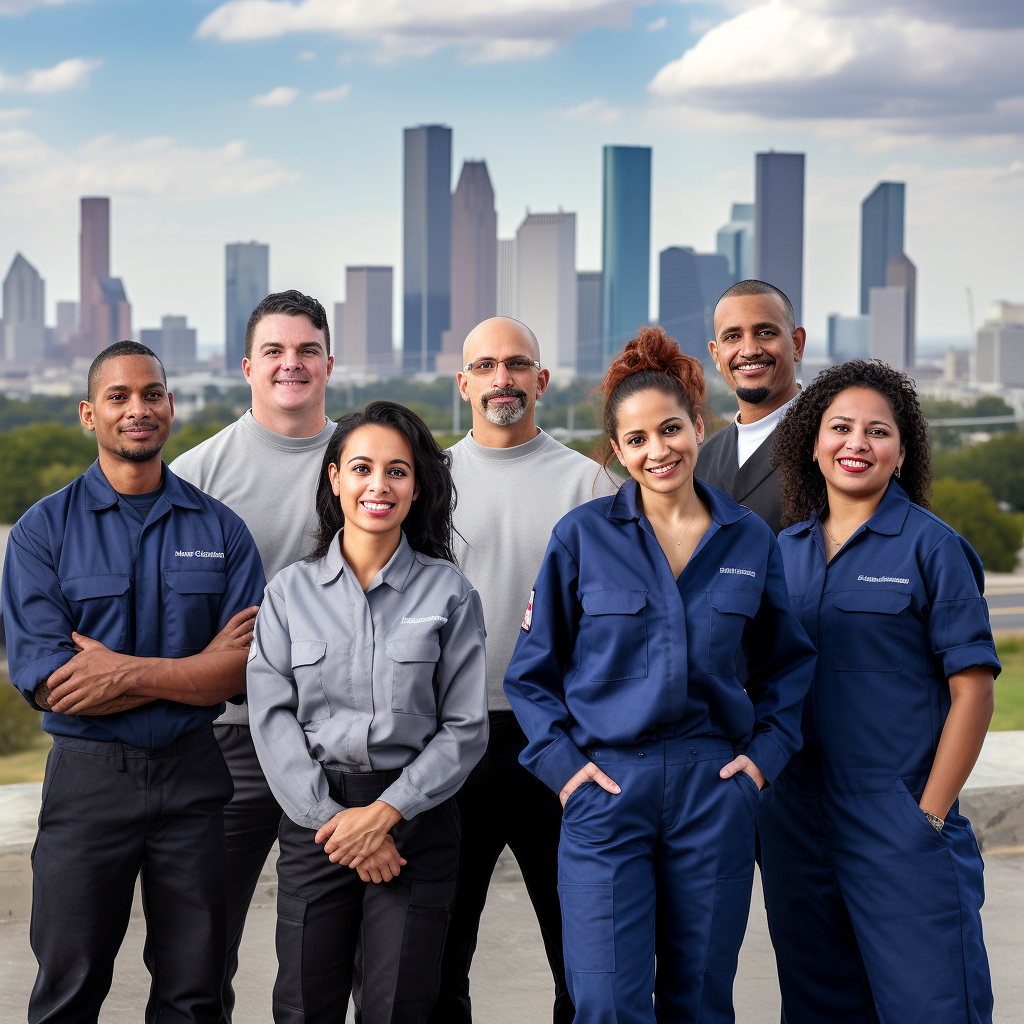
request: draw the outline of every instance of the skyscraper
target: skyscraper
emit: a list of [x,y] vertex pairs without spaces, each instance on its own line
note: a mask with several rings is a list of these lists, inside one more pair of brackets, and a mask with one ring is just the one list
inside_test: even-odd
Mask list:
[[76,347],[76,354],[91,358],[105,347],[96,337],[94,304],[95,296],[94,282],[110,277],[110,201],[108,197],[82,197],[80,201],[81,220],[80,233],[80,338]]
[[441,349],[441,334],[450,327],[451,220],[451,166],[452,130],[443,125],[422,125],[404,130],[403,230],[403,364],[405,373],[432,371],[436,355]]
[[853,359],[870,359],[870,317],[866,315],[852,316],[843,316],[839,314],[830,314],[827,319],[827,356],[832,362],[837,364]]
[[902,252],[904,248],[904,228],[905,184],[898,182],[881,182],[861,204],[861,248],[860,313],[869,314],[871,288],[885,286],[889,260],[894,253]]
[[603,368],[603,337],[601,316],[602,310],[603,275],[601,271],[577,272],[577,346],[576,369],[580,375],[600,375]]
[[904,366],[908,368],[916,366],[916,266],[901,250],[891,255],[887,264],[885,285],[904,288],[906,306],[904,318],[905,329],[904,348]]
[[782,290],[793,303],[797,326],[802,323],[802,300],[805,154],[780,152],[756,153],[754,260],[754,276]]
[[696,358],[706,365],[711,362],[707,344],[714,336],[713,311],[719,297],[734,281],[728,267],[727,259],[724,255],[695,253],[691,247],[669,247],[661,252],[659,258],[659,323],[669,335],[678,341],[683,352]]
[[605,146],[603,150],[603,213],[602,226],[604,359],[609,362],[649,319],[651,188],[651,147]]
[[869,293],[870,347],[870,358],[880,360],[899,370],[906,369],[905,354],[906,328],[906,293],[904,287],[894,286],[873,287]]
[[347,368],[389,376],[394,368],[393,338],[393,268],[389,266],[346,267],[346,299],[344,313],[344,349],[338,348],[338,358]]
[[494,194],[485,161],[465,161],[457,187],[452,199],[451,228],[451,294],[449,348],[460,364],[463,342],[471,330],[480,322],[497,314],[497,217],[494,204]]
[[3,344],[0,351],[7,362],[24,365],[42,362],[45,357],[45,283],[35,268],[19,252],[15,256],[3,283]]
[[66,345],[71,336],[80,330],[79,317],[79,303],[74,301],[57,301],[56,306],[56,341],[58,345]]
[[754,236],[755,204],[732,203],[730,222],[717,232],[716,245],[718,254],[725,256],[734,281],[746,280],[754,277]]
[[513,317],[517,317],[516,304],[517,285],[516,280],[516,239],[499,239],[497,243],[497,278],[496,315]]
[[553,371],[559,368],[575,371],[576,363],[576,332],[577,298],[575,261],[576,214],[561,212],[554,213],[527,214],[517,231],[516,242],[517,270],[517,318],[532,329],[540,345],[542,366]]
[[144,329],[140,331],[140,342],[152,349],[162,361],[167,372],[179,374],[193,372],[197,367],[197,331],[187,326],[187,317],[167,315],[162,318],[161,327],[157,329]]
[[253,242],[227,244],[225,250],[225,374],[240,375],[245,345],[245,331],[250,314],[269,292],[269,245]]
[[105,277],[93,280],[91,309],[92,317],[92,337],[96,354],[117,341],[132,340],[131,315],[131,307],[127,299],[122,280],[118,278]]

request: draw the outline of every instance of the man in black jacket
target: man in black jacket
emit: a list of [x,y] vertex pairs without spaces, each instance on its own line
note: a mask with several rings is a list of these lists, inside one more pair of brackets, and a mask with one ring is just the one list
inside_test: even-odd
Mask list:
[[782,499],[777,474],[769,462],[773,431],[799,393],[795,365],[802,360],[806,337],[804,329],[796,326],[793,307],[787,296],[774,286],[757,280],[744,280],[726,291],[716,306],[714,318],[715,339],[708,344],[715,365],[737,397],[739,411],[734,421],[702,445],[695,471],[698,478],[722,490],[760,516],[777,534],[782,528]]

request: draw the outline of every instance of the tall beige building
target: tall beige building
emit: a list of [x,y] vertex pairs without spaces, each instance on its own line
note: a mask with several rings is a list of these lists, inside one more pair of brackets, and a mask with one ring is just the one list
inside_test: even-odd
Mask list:
[[575,373],[577,332],[577,289],[575,259],[576,241],[576,214],[559,211],[555,213],[527,214],[516,233],[516,317],[533,330],[540,344],[542,364],[553,371],[562,369],[570,373]]
[[336,330],[337,361],[347,369],[385,376],[392,375],[395,363],[392,338],[393,332],[393,268],[389,266],[346,267],[346,300],[343,306],[343,330]]

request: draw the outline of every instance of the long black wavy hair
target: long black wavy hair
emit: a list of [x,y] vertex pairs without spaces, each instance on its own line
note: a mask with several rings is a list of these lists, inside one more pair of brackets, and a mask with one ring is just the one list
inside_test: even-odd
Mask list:
[[824,413],[842,391],[855,387],[872,389],[886,399],[893,412],[905,455],[898,482],[913,502],[927,509],[932,478],[926,420],[920,408],[913,381],[905,374],[877,360],[852,360],[823,370],[802,392],[775,431],[771,451],[771,463],[779,471],[784,507],[782,520],[785,527],[806,520],[814,509],[821,509],[827,498],[825,479],[812,455]]
[[441,449],[423,420],[408,408],[393,402],[380,400],[372,402],[362,411],[349,413],[340,418],[324,454],[316,496],[318,525],[316,546],[306,560],[313,561],[324,556],[345,521],[339,499],[333,492],[328,471],[330,465],[338,465],[347,441],[354,431],[363,426],[374,425],[393,429],[407,439],[413,452],[414,478],[420,491],[401,527],[413,549],[429,556],[457,562],[452,547],[453,524],[452,517],[457,497],[451,474],[451,457]]

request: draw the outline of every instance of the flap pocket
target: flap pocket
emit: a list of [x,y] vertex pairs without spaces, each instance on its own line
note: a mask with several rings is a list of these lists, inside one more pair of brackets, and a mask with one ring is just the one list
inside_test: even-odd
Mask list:
[[397,662],[428,662],[435,665],[440,659],[440,645],[436,634],[424,637],[387,639],[385,645],[385,652],[388,658]]
[[646,606],[647,590],[596,590],[583,592],[581,598],[584,611],[587,615],[631,615],[639,612]]
[[911,600],[910,592],[871,590],[856,590],[858,591],[839,592],[834,595],[835,606],[843,611],[882,614],[898,614],[907,608]]
[[762,595],[740,590],[724,589],[716,589],[707,592],[709,603],[719,612],[742,615],[748,618],[753,618],[759,609]]
[[307,665],[313,665],[320,661],[325,655],[327,645],[325,641],[313,640],[292,640],[291,645],[291,663],[293,667]]
[[226,578],[224,573],[219,571],[189,570],[164,570],[164,579],[170,589],[179,594],[221,594],[225,592],[226,586]]
[[60,581],[60,586],[63,593],[70,600],[80,601],[93,598],[119,596],[127,592],[129,588],[130,579],[127,574],[95,574],[93,575],[76,577]]

